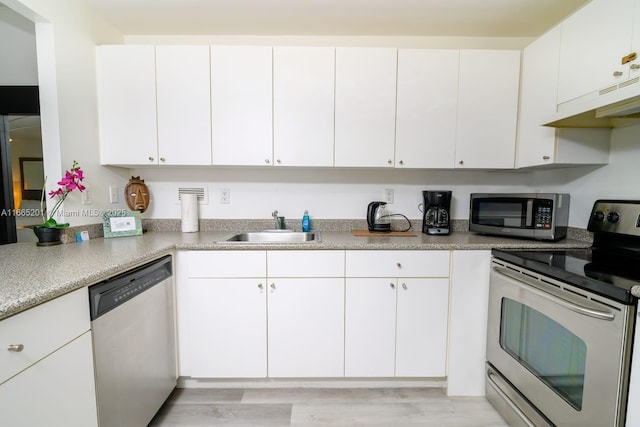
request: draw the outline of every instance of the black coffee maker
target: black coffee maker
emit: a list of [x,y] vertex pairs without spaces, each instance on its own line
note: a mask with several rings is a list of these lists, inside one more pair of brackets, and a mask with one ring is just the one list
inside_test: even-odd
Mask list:
[[448,235],[450,231],[450,212],[452,191],[423,191],[423,203],[422,205],[423,219],[422,233],[430,235]]

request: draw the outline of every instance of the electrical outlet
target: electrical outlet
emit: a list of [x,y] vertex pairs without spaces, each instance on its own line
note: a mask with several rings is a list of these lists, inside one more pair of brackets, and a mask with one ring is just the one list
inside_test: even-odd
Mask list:
[[110,203],[117,203],[118,201],[118,187],[116,186],[109,186],[109,197]]
[[220,194],[220,203],[223,204],[229,204],[230,202],[230,189],[226,188],[221,188],[220,191],[219,196]]
[[87,205],[92,203],[90,190],[88,186],[85,185],[85,188],[81,194],[81,201],[82,205]]
[[384,192],[384,200],[385,202],[390,204],[394,203],[394,190],[392,189],[385,189]]

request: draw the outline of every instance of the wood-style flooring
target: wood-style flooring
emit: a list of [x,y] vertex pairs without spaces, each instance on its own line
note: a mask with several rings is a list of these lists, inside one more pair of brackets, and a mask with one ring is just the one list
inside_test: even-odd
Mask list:
[[506,423],[484,397],[447,397],[443,389],[437,388],[277,388],[247,389],[185,388],[176,389],[152,421],[150,426],[212,426],[219,425],[242,426],[425,426],[444,427],[506,427]]

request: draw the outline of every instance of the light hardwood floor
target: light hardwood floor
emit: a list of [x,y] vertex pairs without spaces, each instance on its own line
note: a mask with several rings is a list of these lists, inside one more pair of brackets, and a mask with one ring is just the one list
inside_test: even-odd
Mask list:
[[435,388],[269,388],[265,389],[176,389],[152,421],[150,426],[203,426],[220,425],[243,426],[394,426],[475,427],[505,427],[506,423],[485,398],[448,398],[442,389]]

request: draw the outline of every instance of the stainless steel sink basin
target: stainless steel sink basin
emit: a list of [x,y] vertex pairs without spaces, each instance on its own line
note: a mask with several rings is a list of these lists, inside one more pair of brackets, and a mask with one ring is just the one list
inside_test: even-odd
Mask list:
[[239,232],[232,235],[225,239],[225,242],[261,243],[299,243],[320,242],[320,234],[317,232],[302,232],[286,230],[264,230],[266,231],[250,232]]

